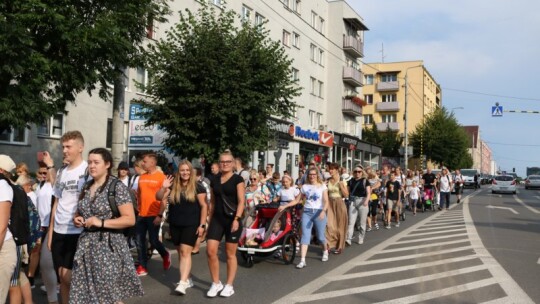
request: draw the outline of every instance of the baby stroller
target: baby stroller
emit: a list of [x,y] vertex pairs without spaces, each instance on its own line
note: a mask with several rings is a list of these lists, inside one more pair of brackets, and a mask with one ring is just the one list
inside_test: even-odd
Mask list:
[[421,208],[422,212],[425,212],[425,210],[430,210],[434,211],[435,210],[433,201],[434,193],[433,189],[424,189],[423,202]]
[[[241,236],[238,249],[248,268],[254,266],[254,255],[265,257],[272,255],[281,257],[286,265],[292,263],[296,255],[296,245],[297,241],[293,226],[293,220],[290,208],[280,211],[278,210],[279,204],[262,204],[257,206],[257,213],[254,220],[250,226],[245,228]],[[272,232],[273,227],[279,222],[281,223],[278,232]]]

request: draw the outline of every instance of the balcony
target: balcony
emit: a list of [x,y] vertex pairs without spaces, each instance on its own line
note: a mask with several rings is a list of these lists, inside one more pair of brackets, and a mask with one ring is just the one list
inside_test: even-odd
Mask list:
[[364,44],[361,40],[356,37],[347,35],[344,35],[343,40],[343,48],[345,52],[346,52],[355,58],[363,57],[363,54]]
[[399,123],[397,122],[390,122],[388,123],[382,122],[376,124],[378,131],[385,132],[389,127],[391,131],[399,131]]
[[396,112],[400,110],[399,102],[395,101],[397,102],[380,102],[376,103],[376,111],[383,112]]
[[348,84],[353,85],[351,86],[358,87],[363,86],[362,80],[363,76],[362,72],[352,67],[344,67],[343,70],[343,81]]
[[352,99],[348,98],[343,98],[342,101],[342,112],[349,115],[356,116],[361,116],[362,114],[362,107],[352,101]]
[[388,91],[398,91],[399,89],[399,82],[397,81],[393,81],[389,82],[378,82],[377,85],[377,91],[383,92]]

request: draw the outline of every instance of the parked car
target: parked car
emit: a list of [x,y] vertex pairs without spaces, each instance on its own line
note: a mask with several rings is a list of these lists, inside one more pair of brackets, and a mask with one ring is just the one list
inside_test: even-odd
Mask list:
[[540,188],[540,175],[531,175],[527,177],[525,181],[525,189],[538,188]]
[[[481,180],[479,175],[479,171],[476,169],[461,169],[460,171],[463,177],[464,181],[464,188],[468,187],[473,188],[475,189],[480,188],[480,184]],[[475,183],[475,174],[477,179]]]
[[492,189],[492,193],[511,193],[516,194],[516,181],[514,177],[510,175],[498,175],[493,178],[491,189]]

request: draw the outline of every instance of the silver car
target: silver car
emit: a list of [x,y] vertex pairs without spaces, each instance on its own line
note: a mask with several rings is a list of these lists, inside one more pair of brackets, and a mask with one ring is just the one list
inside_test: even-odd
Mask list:
[[495,176],[492,182],[492,188],[491,186],[492,193],[504,193],[502,192],[516,194],[516,182],[513,176],[509,175],[499,175]]
[[531,175],[527,177],[525,181],[525,189],[536,188],[540,188],[540,175]]

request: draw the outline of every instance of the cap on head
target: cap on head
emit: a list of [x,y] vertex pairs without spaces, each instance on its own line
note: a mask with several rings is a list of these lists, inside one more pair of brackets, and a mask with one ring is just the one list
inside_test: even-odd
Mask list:
[[1,154],[0,157],[0,169],[2,169],[7,172],[9,172],[13,171],[16,167],[16,165],[14,161],[7,155]]

